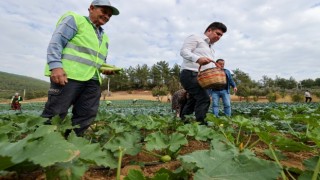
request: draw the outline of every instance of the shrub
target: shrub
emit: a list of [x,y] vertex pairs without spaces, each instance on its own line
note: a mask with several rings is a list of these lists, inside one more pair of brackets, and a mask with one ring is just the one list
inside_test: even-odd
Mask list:
[[320,92],[314,92],[314,95],[319,98],[320,98]]
[[293,102],[302,102],[304,98],[303,95],[299,94],[300,93],[295,93],[291,95],[291,98]]
[[152,95],[155,96],[164,96],[168,94],[168,90],[167,86],[157,86],[153,88],[152,91]]
[[277,98],[277,97],[276,93],[269,93],[267,96],[268,101],[271,102],[276,102]]

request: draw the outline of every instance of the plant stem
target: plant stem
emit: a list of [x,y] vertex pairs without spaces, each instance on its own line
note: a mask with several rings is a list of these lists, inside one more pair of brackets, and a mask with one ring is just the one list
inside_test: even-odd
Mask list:
[[249,144],[252,136],[252,131],[251,131],[248,139],[245,145],[244,146],[245,149]]
[[286,169],[287,174],[289,175],[292,180],[296,180],[296,178],[294,178],[290,172]]
[[309,124],[307,124],[306,127],[306,136],[310,135],[309,134]]
[[260,137],[259,139],[252,143],[248,148],[249,149],[253,148],[260,140]]
[[162,156],[153,152],[145,150],[146,149],[142,149],[143,152],[156,157],[159,158],[163,157]]
[[223,129],[219,126],[220,131],[221,131],[226,139],[232,144],[235,144],[229,140]]
[[280,163],[272,147],[270,143],[268,144],[269,146],[269,148],[276,162],[281,169],[281,175],[283,180],[286,180],[287,178],[283,170],[283,167]]
[[118,162],[117,171],[117,175],[116,179],[119,180],[120,180],[121,165],[122,163],[123,151],[124,153],[125,149],[121,147],[119,147],[119,155]]
[[236,142],[237,145],[239,142],[240,135],[242,127],[242,125],[240,125],[240,126],[237,137]]
[[318,161],[313,174],[312,179],[313,180],[317,180],[318,175],[320,171],[320,155],[318,158]]
[[108,144],[115,136],[115,134],[111,135],[113,136],[104,144]]

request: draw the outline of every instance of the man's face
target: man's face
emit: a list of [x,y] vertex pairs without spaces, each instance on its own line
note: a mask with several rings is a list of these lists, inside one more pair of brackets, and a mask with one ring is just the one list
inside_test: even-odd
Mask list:
[[218,61],[217,63],[222,67],[220,68],[224,68],[225,62],[223,61]]
[[212,30],[210,29],[206,32],[208,33],[206,33],[210,40],[210,43],[214,43],[218,41],[219,41],[219,40],[223,35],[224,34],[222,30],[218,29]]
[[89,9],[89,15],[90,19],[94,25],[95,24],[98,28],[99,27],[107,23],[111,17],[112,15],[112,9],[108,7],[104,6],[93,6],[91,5]]

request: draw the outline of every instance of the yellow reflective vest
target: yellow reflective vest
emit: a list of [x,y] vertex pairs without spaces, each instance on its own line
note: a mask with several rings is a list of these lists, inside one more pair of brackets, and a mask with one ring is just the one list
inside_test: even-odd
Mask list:
[[[68,16],[73,16],[75,20],[78,31],[76,35],[70,40],[64,48],[62,52],[62,57],[61,59],[63,68],[67,75],[68,79],[71,79],[81,81],[86,81],[92,78],[95,74],[95,73],[99,74],[99,80],[101,84],[101,78],[99,70],[100,66],[104,63],[108,53],[108,44],[109,40],[105,33],[103,36],[101,44],[100,43],[93,26],[87,18],[83,16],[77,14],[73,12],[68,12],[61,17],[58,22],[57,27],[63,19]],[[50,76],[51,73],[47,64],[44,72],[46,76]]]

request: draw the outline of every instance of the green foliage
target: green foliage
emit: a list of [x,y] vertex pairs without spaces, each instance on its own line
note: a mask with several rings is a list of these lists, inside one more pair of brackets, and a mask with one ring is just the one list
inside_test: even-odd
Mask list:
[[157,95],[161,96],[164,96],[168,94],[169,93],[168,88],[167,86],[157,86],[153,88],[152,91],[152,95],[155,96],[159,96]]
[[175,172],[171,172],[171,171],[164,168],[162,168],[158,171],[157,171],[153,177],[148,177],[144,176],[142,172],[138,170],[133,169],[129,171],[128,176],[125,177],[124,180],[179,180],[177,179],[181,180],[190,179],[189,176],[186,171],[180,170],[182,171]]
[[267,96],[268,101],[271,102],[276,102],[277,98],[277,94],[275,93],[269,93]]
[[315,81],[311,79],[306,79],[301,81],[301,85],[305,88],[310,88],[314,86],[319,86],[319,84],[316,84],[320,82],[319,79],[319,78],[315,80],[319,80],[317,81]]
[[320,98],[320,91],[316,92],[313,93],[316,97]]
[[294,102],[302,102],[304,98],[303,95],[302,95],[298,93],[295,93],[291,95],[291,100]]
[[168,87],[175,87],[171,85],[179,85],[180,66],[176,64],[171,68],[169,67],[169,63],[165,61],[160,61],[153,65],[154,66],[149,67],[145,64],[134,67],[130,66],[129,68],[125,69],[124,68],[124,72],[125,73],[107,76],[103,80],[102,87],[101,85],[102,90],[107,89],[108,80],[110,83],[110,87],[111,91],[120,91],[136,89],[146,89],[150,90],[156,86],[164,85]]
[[22,97],[25,89],[26,92],[25,97],[25,99],[30,99],[34,98],[43,97],[47,95],[47,92],[49,88],[49,82],[47,82],[37,79],[29,77],[13,74],[2,72],[0,72],[0,80],[1,78],[0,85],[0,99],[11,99],[15,92],[19,92]]
[[247,101],[248,99],[248,98],[250,95],[250,89],[249,87],[242,84],[241,84],[237,86],[238,90],[236,94],[237,96],[244,97]]
[[284,89],[280,91],[280,95],[283,99],[287,94],[286,91]]
[[281,170],[276,163],[257,158],[253,153],[247,151],[240,153],[235,146],[221,144],[219,145],[215,143],[215,145],[212,149],[208,150],[197,151],[186,155],[180,156],[178,158],[182,163],[183,167],[195,171],[194,180],[215,179],[236,179],[240,180],[255,179],[276,179],[280,174]]
[[156,132],[148,135],[145,139],[145,141],[147,141],[146,145],[146,149],[149,151],[156,150],[161,150],[165,152],[165,154],[169,154],[171,156],[175,157],[177,152],[181,149],[183,145],[187,144],[188,142],[186,138],[183,134],[179,133],[173,133],[169,135],[160,132]]
[[[304,162],[305,169],[300,169],[299,179],[317,179],[320,167],[319,153],[320,141],[320,125],[319,121],[320,109],[319,103],[234,103],[235,109],[234,114],[243,114],[230,117],[216,117],[210,112],[207,116],[208,126],[204,126],[197,123],[184,124],[172,114],[169,109],[170,103],[149,103],[148,109],[146,103],[140,106],[140,101],[133,105],[131,100],[127,103],[112,101],[112,107],[102,102],[97,118],[87,131],[84,137],[78,137],[72,132],[66,140],[62,131],[72,128],[69,117],[62,121],[57,117],[53,118],[52,125],[43,125],[44,119],[38,117],[39,109],[43,109],[43,103],[29,104],[25,106],[26,111],[19,115],[11,114],[0,106],[0,170],[21,172],[21,167],[36,168],[43,170],[47,179],[80,179],[90,167],[109,167],[113,171],[117,166],[116,159],[121,163],[120,152],[132,156],[142,152],[159,153],[165,157],[164,161],[169,160],[169,156],[180,161],[181,166],[177,171],[161,170],[152,177],[145,177],[141,172],[133,170],[125,179],[188,179],[192,178],[196,180],[209,179],[280,179],[280,172],[283,179],[289,179],[288,174],[284,174],[289,168],[282,166],[278,162],[286,152],[307,152],[312,158]],[[196,150],[189,152],[187,143],[193,144],[194,141],[204,141],[208,142],[211,140],[210,150]],[[265,152],[271,160],[263,160],[260,156],[256,156],[253,151],[259,141],[259,147],[269,146],[269,151]],[[133,162],[142,165],[146,162]],[[117,167],[122,167],[119,162]],[[126,158],[123,162],[128,163]],[[31,114],[36,112],[37,116]],[[184,147],[183,152],[179,150]]]
[[174,77],[170,79],[168,86],[168,90],[172,96],[176,91],[178,91],[180,89],[182,89],[182,86],[180,84],[179,79],[178,79],[175,77]]
[[128,154],[134,156],[132,155],[137,155],[141,150],[141,144],[139,144],[141,138],[139,133],[125,132],[110,140],[110,142],[106,143],[104,146],[104,148],[109,150],[113,152],[116,156],[120,147],[125,148],[124,154]]

